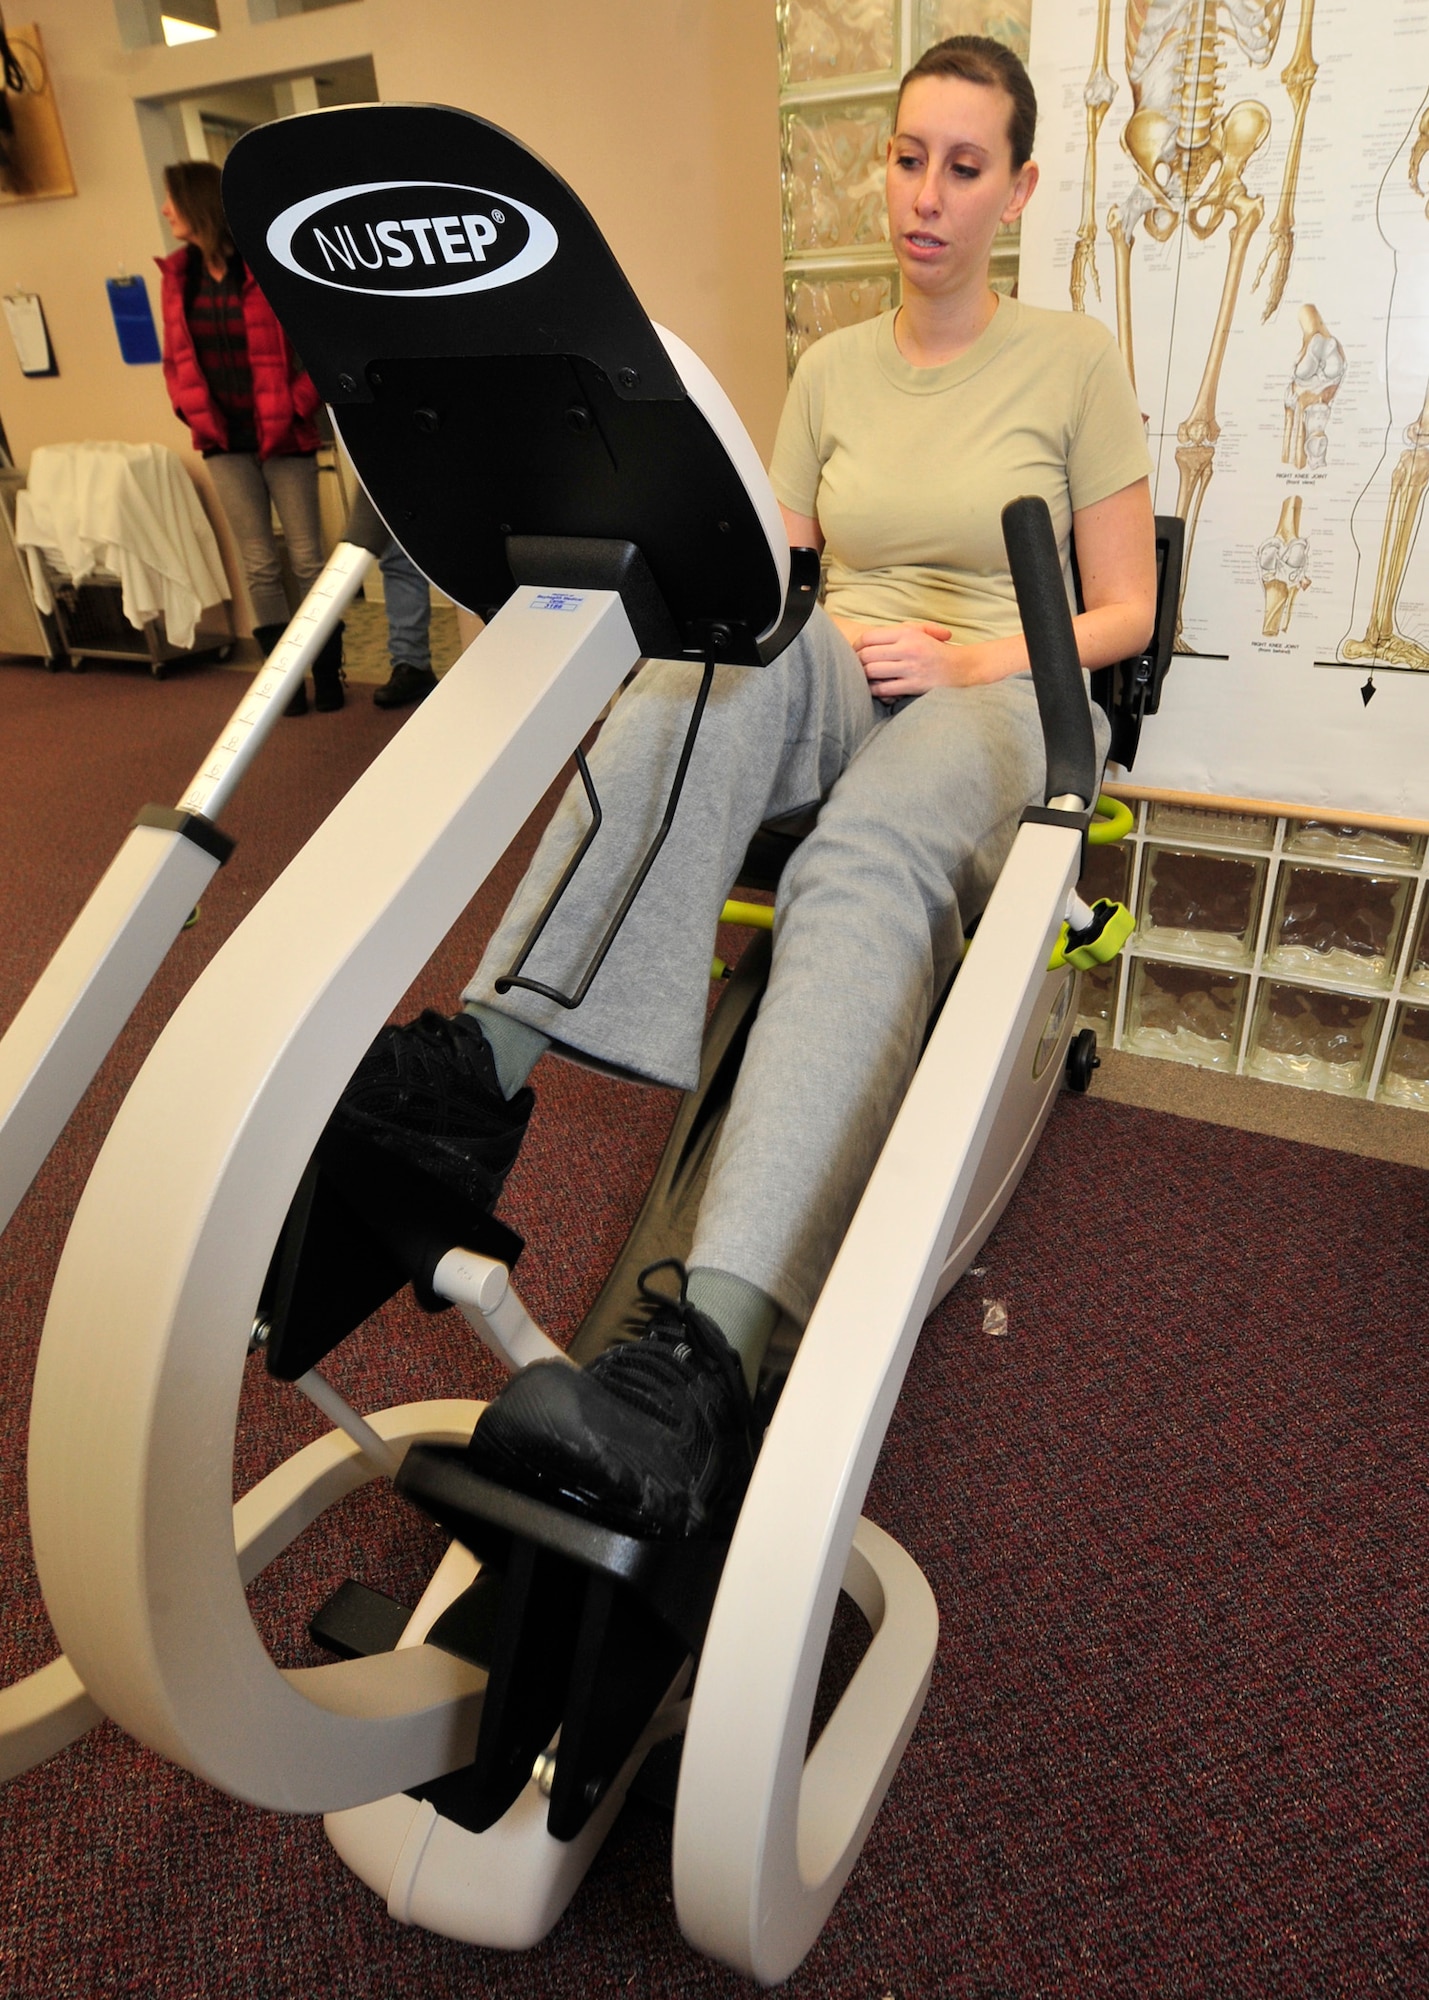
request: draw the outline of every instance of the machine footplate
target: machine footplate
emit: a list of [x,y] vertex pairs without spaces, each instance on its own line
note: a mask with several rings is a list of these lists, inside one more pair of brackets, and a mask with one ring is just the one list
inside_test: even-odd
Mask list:
[[329,1129],[321,1137],[291,1205],[265,1280],[259,1310],[270,1326],[264,1353],[269,1373],[278,1379],[296,1381],[409,1281],[422,1307],[442,1311],[448,1303],[433,1291],[430,1280],[446,1252],[459,1246],[514,1267],[524,1245],[517,1233],[431,1175],[377,1144]]
[[[490,1652],[490,1677],[473,1765],[420,1789],[440,1812],[473,1831],[483,1831],[506,1812],[530,1779],[537,1759],[559,1733],[547,1824],[552,1837],[568,1841],[579,1833],[614,1781],[685,1659],[698,1650],[712,1609],[728,1543],[640,1539],[617,1532],[488,1481],[470,1470],[457,1446],[417,1445],[407,1453],[397,1487],[503,1577]],[[430,1642],[444,1643],[439,1621]]]

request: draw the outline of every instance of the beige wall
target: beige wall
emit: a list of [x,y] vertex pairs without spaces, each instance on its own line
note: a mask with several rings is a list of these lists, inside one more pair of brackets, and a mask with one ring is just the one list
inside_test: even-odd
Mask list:
[[124,270],[145,272],[157,318],[155,256],[170,247],[159,219],[133,100],[192,94],[239,77],[310,73],[328,63],[370,54],[383,99],[446,102],[476,111],[511,129],[562,173],[589,206],[650,314],[688,341],[724,383],[762,452],[769,451],[783,391],[774,0],[364,0],[253,26],[246,0],[219,0],[223,31],[215,40],[178,48],[122,49],[113,0],[29,0],[9,13],[40,23],[78,190],[77,196],[0,209],[0,288],[41,295],[61,372],[56,380],[22,378],[8,336],[0,329],[0,415],[22,466],[36,444],[94,437],[163,442],[187,452],[187,434],[170,413],[159,368],[124,365],[109,316],[103,280]]

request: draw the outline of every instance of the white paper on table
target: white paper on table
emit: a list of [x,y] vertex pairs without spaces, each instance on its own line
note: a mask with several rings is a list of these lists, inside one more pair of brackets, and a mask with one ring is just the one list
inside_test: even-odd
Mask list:
[[3,305],[22,373],[28,376],[48,374],[54,365],[41,301],[38,295],[29,293],[12,293],[4,296]]

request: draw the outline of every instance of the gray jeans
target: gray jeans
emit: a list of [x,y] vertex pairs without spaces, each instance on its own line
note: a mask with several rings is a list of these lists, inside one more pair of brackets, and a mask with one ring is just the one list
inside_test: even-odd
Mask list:
[[316,460],[312,455],[279,455],[260,461],[256,454],[223,452],[211,455],[205,463],[238,546],[257,626],[286,626],[290,615],[271,515],[276,506],[291,567],[302,599],[323,568]]
[[[690,1262],[733,1272],[766,1292],[799,1322],[807,1318],[913,1074],[930,1010],[962,951],[962,918],[982,909],[1013,841],[1021,810],[1041,794],[1045,755],[1032,682],[1024,676],[973,689],[940,689],[892,705],[875,702],[853,651],[820,610],[801,637],[770,669],[719,668],[671,834],[582,1006],[572,1013],[519,989],[497,999],[492,980],[507,969],[590,817],[578,783],[567,793],[465,995],[524,1019],[569,1047],[660,1082],[688,1089],[697,1078],[717,917],[761,821],[825,796],[818,825],[786,868],[777,897],[772,968],[701,1208]],[[583,969],[659,820],[700,673],[688,665],[652,661],[616,706],[589,758],[606,820],[525,972],[563,990]]]

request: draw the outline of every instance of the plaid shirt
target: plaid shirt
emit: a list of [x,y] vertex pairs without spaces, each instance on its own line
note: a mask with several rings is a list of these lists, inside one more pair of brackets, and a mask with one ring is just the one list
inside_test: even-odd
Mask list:
[[212,399],[225,420],[230,452],[255,452],[258,447],[252,372],[249,363],[243,302],[244,266],[235,254],[222,278],[214,279],[201,259],[187,301],[187,317],[199,365],[208,383]]

